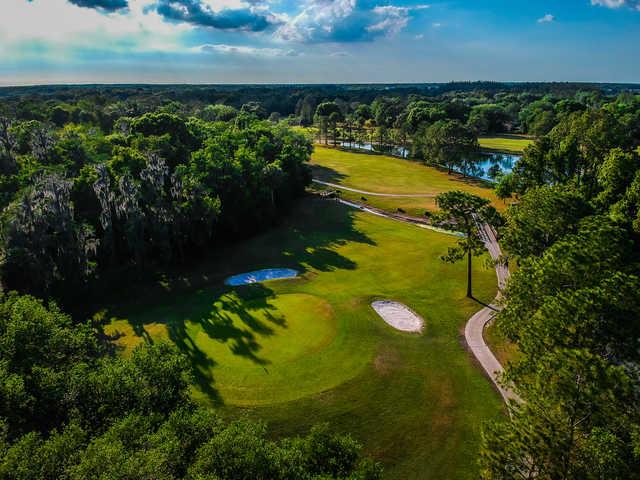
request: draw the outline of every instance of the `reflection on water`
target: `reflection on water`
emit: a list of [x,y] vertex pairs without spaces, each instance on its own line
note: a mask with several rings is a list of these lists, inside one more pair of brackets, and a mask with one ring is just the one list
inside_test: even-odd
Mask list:
[[338,144],[343,147],[352,149],[370,151],[380,152],[403,158],[409,158],[409,150],[402,147],[390,146],[385,146],[382,150],[377,146],[375,146],[368,142],[361,143],[344,141],[339,141]]
[[[481,178],[485,180],[494,181],[499,174],[506,174],[512,172],[514,165],[521,159],[520,155],[495,153],[491,154],[480,154],[480,160],[473,165],[473,167],[464,172],[460,169],[453,169],[466,175]],[[342,147],[360,150],[380,152],[380,149],[368,142],[363,143],[349,142],[338,142]],[[393,147],[389,146],[382,151],[384,153],[403,158],[409,158],[409,150],[402,147]]]
[[511,173],[515,164],[521,159],[520,155],[493,153],[495,154],[481,154],[481,160],[474,164],[474,165],[470,171],[464,172],[458,169],[453,169],[463,173],[490,181],[494,181],[499,174],[504,174]]

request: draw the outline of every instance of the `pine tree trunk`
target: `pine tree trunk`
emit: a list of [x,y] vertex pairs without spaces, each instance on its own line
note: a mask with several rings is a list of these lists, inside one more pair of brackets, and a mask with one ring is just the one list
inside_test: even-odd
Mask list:
[[467,280],[467,297],[472,298],[473,298],[472,291],[472,253],[470,249],[467,254],[468,256]]

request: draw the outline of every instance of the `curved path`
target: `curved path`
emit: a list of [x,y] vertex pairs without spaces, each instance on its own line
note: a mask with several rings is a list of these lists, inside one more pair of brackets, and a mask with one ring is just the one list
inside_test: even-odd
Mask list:
[[[510,388],[506,388],[500,384],[499,379],[504,371],[504,369],[486,343],[483,336],[484,328],[493,318],[500,308],[498,301],[509,277],[509,271],[507,265],[497,261],[501,255],[501,250],[494,231],[488,224],[477,223],[479,234],[492,259],[496,262],[496,272],[499,290],[494,304],[487,306],[476,313],[470,318],[465,326],[465,340],[471,352],[503,398],[506,403],[510,400],[519,401],[517,394]],[[409,218],[387,213],[377,209],[368,208],[359,204],[338,199],[339,203],[373,214],[391,219],[413,224],[418,222]],[[367,194],[372,193],[346,188],[340,185],[334,187]],[[314,179],[314,182],[332,186],[334,185]],[[418,226],[427,228],[421,221]],[[430,227],[435,230],[441,231],[435,227]]]
[[[505,401],[514,400],[519,401],[519,398],[512,389],[503,387],[498,380],[504,371],[502,366],[491,351],[484,339],[483,334],[484,329],[499,310],[498,301],[509,277],[509,271],[507,266],[501,262],[496,262],[496,273],[498,281],[499,292],[493,305],[488,306],[479,311],[470,318],[465,327],[465,339],[469,348],[485,372],[489,377]],[[501,250],[496,238],[494,230],[486,223],[477,225],[480,236],[493,260],[497,261],[501,255]]]
[[417,197],[424,198],[434,198],[437,196],[434,194],[402,194],[380,193],[366,191],[343,186],[343,185],[327,182],[316,179],[312,179],[313,182],[318,184],[335,188],[361,194],[372,196],[384,197],[405,198],[413,198]]

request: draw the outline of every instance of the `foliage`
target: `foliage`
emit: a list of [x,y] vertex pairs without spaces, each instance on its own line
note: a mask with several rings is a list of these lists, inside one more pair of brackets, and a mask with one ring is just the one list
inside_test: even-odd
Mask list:
[[454,168],[459,168],[466,174],[471,171],[479,149],[477,138],[474,132],[457,121],[452,121],[438,121],[425,130],[420,144],[423,157],[428,164],[446,166],[450,174]]
[[548,104],[536,107],[558,117],[558,124],[526,150],[509,183],[512,190],[521,193],[518,203],[509,209],[503,235],[504,245],[520,264],[504,292],[504,308],[496,317],[498,328],[517,345],[519,353],[515,361],[507,366],[505,378],[515,389],[523,401],[511,405],[511,419],[485,427],[481,460],[482,476],[487,479],[518,479],[523,478],[562,479],[640,478],[640,457],[638,453],[640,366],[640,289],[638,247],[638,183],[639,173],[637,119],[638,100],[621,97],[601,106],[567,101],[556,104],[553,114]]
[[98,132],[68,125],[57,131],[37,122],[12,124],[10,130],[25,128],[30,141],[24,142],[24,147],[9,145],[8,155],[17,155],[18,170],[13,176],[22,187],[16,190],[13,183],[5,183],[5,194],[12,200],[3,213],[3,245],[2,280],[6,288],[43,296],[51,296],[72,304],[86,291],[95,275],[123,267],[141,270],[153,264],[172,262],[203,251],[212,243],[245,235],[271,224],[302,194],[311,178],[305,164],[312,149],[305,138],[280,126],[249,120],[243,129],[229,123],[212,123],[163,111],[117,120],[118,132],[105,137]]
[[472,298],[472,257],[484,254],[485,247],[478,230],[486,222],[494,223],[498,215],[494,208],[489,206],[488,200],[466,192],[458,191],[451,191],[439,194],[436,198],[436,203],[441,210],[438,215],[439,222],[447,222],[450,226],[461,230],[464,234],[455,247],[450,247],[447,254],[441,258],[447,262],[453,263],[467,257],[467,296]]
[[96,332],[90,325],[76,325],[53,305],[47,307],[33,298],[11,294],[0,299],[0,414],[2,431],[0,457],[0,477],[10,479],[57,478],[72,479],[131,478],[166,479],[194,478],[247,479],[310,479],[331,478],[373,480],[380,478],[380,467],[360,456],[360,445],[349,437],[330,433],[327,426],[316,427],[305,437],[284,439],[278,442],[267,440],[265,425],[245,420],[225,424],[214,412],[195,407],[188,399],[189,372],[185,357],[164,342],[137,348],[129,359],[105,356]]

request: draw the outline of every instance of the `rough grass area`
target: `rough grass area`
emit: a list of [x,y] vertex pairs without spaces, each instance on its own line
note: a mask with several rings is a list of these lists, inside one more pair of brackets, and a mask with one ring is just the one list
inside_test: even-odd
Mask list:
[[479,138],[480,147],[485,150],[504,153],[519,154],[523,153],[525,148],[534,142],[532,138],[520,135],[501,135],[482,137]]
[[[336,431],[348,432],[364,444],[366,452],[384,464],[388,479],[477,479],[476,460],[481,422],[501,416],[501,401],[464,348],[461,332],[467,319],[481,305],[465,297],[465,264],[445,264],[440,258],[455,238],[360,212],[328,200],[304,199],[281,226],[241,244],[211,253],[211,258],[193,269],[164,276],[157,283],[129,288],[116,305],[103,311],[107,334],[123,334],[116,342],[125,356],[137,342],[165,339],[175,343],[189,358],[195,370],[194,397],[230,418],[244,415],[268,421],[275,435],[303,433],[315,423],[328,421]],[[426,320],[423,335],[401,333],[385,323],[370,306],[372,300],[391,299],[404,303]],[[300,278],[232,288],[222,285],[229,274],[269,267],[292,267],[303,273]],[[484,302],[494,298],[496,290],[495,274],[476,259],[474,270],[476,296]]]
[[[490,182],[464,177],[460,174],[454,173],[450,175],[445,171],[424,165],[418,162],[382,155],[354,153],[316,146],[312,158],[312,169],[314,178],[360,190],[377,193],[408,194],[430,194],[434,195],[451,190],[463,190],[489,199],[498,210],[506,209],[506,203],[496,197]],[[415,216],[422,216],[425,211],[436,211],[435,199],[422,197],[376,197],[342,190],[342,194],[345,199],[357,201],[388,211],[395,211],[399,208]],[[367,202],[361,201],[364,196]]]
[[484,334],[483,334],[485,341],[499,362],[505,367],[509,362],[517,360],[518,356],[518,352],[517,345],[511,342],[498,332],[495,324],[491,323],[485,327]]

